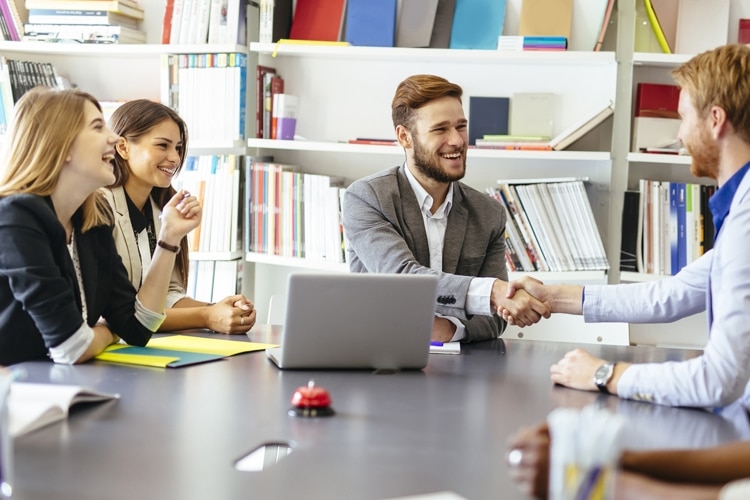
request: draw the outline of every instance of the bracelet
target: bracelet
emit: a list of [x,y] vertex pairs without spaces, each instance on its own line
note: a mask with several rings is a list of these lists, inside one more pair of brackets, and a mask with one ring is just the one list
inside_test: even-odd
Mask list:
[[176,254],[180,252],[180,247],[176,245],[171,245],[167,243],[162,240],[158,240],[157,243],[158,246]]

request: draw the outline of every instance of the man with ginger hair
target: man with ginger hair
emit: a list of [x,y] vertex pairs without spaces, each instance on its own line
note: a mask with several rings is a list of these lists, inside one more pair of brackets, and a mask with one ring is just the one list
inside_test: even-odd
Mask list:
[[[580,314],[589,322],[609,321],[643,323],[674,321],[703,310],[707,311],[709,339],[702,356],[687,361],[643,364],[615,363],[596,358],[581,348],[571,351],[551,368],[551,381],[577,389],[608,392],[622,397],[667,405],[717,408],[726,406],[750,408],[750,254],[750,177],[750,99],[750,46],[727,45],[697,55],[671,73],[681,88],[679,110],[682,120],[678,136],[692,156],[691,172],[696,176],[716,179],[719,188],[709,201],[716,233],[714,248],[670,278],[645,283],[595,286],[543,285],[528,277],[513,283],[509,291],[524,289],[547,304],[553,312]],[[512,322],[512,315],[504,312],[502,316]]]

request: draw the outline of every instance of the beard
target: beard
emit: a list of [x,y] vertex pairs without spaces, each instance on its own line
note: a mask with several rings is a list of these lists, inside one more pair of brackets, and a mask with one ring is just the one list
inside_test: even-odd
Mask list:
[[720,154],[718,146],[712,139],[706,126],[701,126],[697,136],[693,144],[685,144],[685,146],[692,157],[692,161],[690,169],[692,174],[698,177],[708,177],[713,179],[717,179]]
[[423,147],[415,133],[413,137],[414,163],[419,172],[431,179],[443,183],[448,183],[460,180],[464,177],[466,169],[466,147],[461,151],[462,157],[462,167],[461,171],[454,174],[447,172],[440,164],[440,156],[436,153],[430,153]]

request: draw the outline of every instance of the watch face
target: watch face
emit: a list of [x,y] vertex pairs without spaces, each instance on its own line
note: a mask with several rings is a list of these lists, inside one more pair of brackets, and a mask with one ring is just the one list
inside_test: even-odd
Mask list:
[[613,363],[605,363],[597,369],[594,376],[596,386],[605,386],[609,381],[612,376],[614,367]]

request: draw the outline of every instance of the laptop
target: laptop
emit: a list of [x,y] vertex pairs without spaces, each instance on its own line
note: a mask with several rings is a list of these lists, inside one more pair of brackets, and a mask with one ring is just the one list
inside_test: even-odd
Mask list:
[[267,356],[281,369],[421,369],[427,364],[436,303],[438,277],[433,275],[349,273],[291,273],[288,278],[286,312],[280,347],[266,349]]

